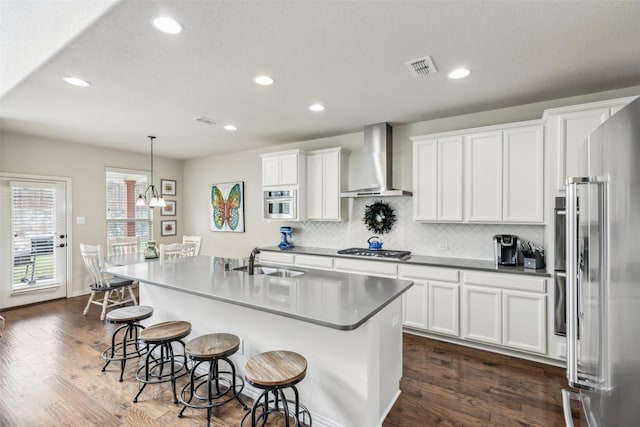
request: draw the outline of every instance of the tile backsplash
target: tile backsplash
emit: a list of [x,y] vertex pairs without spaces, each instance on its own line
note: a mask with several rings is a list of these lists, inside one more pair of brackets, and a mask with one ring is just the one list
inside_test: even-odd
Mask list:
[[[465,224],[423,223],[412,221],[412,197],[387,197],[382,200],[392,207],[397,218],[391,232],[380,236],[383,243],[383,249],[408,250],[417,255],[493,260],[493,236],[497,234],[513,234],[543,246],[545,225],[475,224]],[[286,223],[294,228],[292,241],[295,245],[313,247],[322,247],[340,249],[351,247],[367,247],[367,239],[374,234],[367,230],[362,220],[366,206],[380,199],[366,198],[350,199],[350,221],[334,222],[311,221]]]

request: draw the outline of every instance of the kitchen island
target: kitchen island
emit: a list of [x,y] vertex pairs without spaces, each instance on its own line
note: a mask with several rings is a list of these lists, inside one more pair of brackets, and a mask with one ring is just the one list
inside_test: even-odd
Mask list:
[[[314,426],[379,426],[399,394],[399,382],[402,375],[402,313],[401,294],[411,287],[412,281],[381,278],[309,269],[295,269],[304,273],[293,277],[266,274],[252,275],[233,269],[241,263],[236,260],[201,256],[162,262],[156,261],[107,268],[108,273],[140,282],[140,301],[154,307],[154,314],[147,324],[171,320],[186,320],[193,324],[192,334],[186,339],[213,332],[225,332],[237,335],[242,341],[241,350],[231,358],[242,373],[246,361],[257,353],[273,350],[290,350],[302,354],[308,361],[307,377],[299,384],[301,400],[312,412]],[[244,392],[253,397],[257,391],[247,386]]]

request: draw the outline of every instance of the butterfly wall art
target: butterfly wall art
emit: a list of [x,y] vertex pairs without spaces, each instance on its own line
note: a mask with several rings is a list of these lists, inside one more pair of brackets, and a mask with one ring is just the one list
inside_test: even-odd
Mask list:
[[244,182],[231,182],[211,185],[210,190],[210,222],[212,231],[240,232],[244,232]]

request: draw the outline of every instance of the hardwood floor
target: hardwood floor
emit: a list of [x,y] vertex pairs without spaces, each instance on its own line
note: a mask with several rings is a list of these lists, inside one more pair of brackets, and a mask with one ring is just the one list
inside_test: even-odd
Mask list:
[[[92,309],[86,317],[81,314],[87,297],[79,297],[2,311],[7,320],[5,334],[0,340],[0,426],[200,426],[205,424],[206,411],[188,409],[182,419],[177,417],[180,406],[173,404],[168,384],[147,387],[136,405],[132,400],[138,389],[133,367],[127,367],[123,382],[118,382],[119,365],[113,362],[103,374],[101,353],[109,341],[115,326],[99,321],[99,309]],[[560,390],[567,383],[562,369],[444,343],[410,335],[404,335],[404,374],[401,384],[402,393],[384,423],[383,427],[444,426],[564,426]],[[212,412],[212,426],[237,426],[243,412],[238,404],[234,402]],[[310,396],[301,396],[309,403]]]

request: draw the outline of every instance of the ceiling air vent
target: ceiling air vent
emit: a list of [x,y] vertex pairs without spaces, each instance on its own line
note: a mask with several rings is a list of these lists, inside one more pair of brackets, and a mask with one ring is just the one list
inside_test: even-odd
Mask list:
[[198,117],[194,117],[193,120],[198,121],[205,124],[210,125],[215,125],[216,123],[215,121],[211,119],[204,116],[196,116]]
[[421,58],[416,59],[406,62],[406,67],[407,66],[412,76],[418,77],[437,72],[437,70],[432,60],[429,56],[426,56]]

